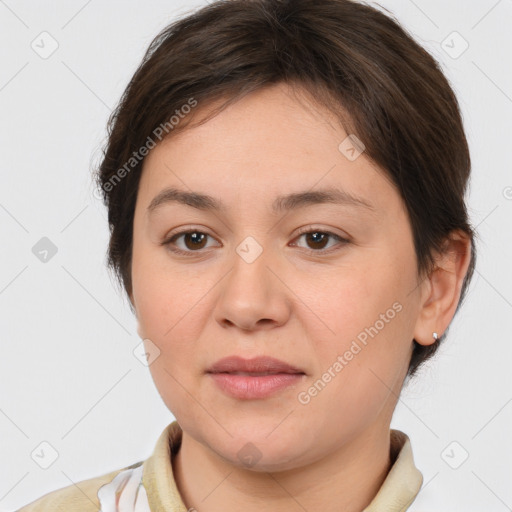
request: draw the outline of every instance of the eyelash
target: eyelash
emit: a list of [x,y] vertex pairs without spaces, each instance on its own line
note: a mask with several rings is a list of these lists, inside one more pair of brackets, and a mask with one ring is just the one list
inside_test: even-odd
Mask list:
[[[339,243],[340,247],[336,247],[328,249],[313,249],[301,248],[306,252],[313,255],[326,254],[339,250],[351,241],[332,232],[318,229],[312,229],[309,226],[300,230],[296,238],[299,238],[303,235],[313,233],[327,235],[336,239]],[[201,253],[203,249],[193,250],[188,250],[186,251],[175,247],[171,247],[175,241],[177,239],[181,236],[194,233],[203,234],[212,237],[208,234],[197,229],[188,229],[174,234],[163,241],[160,245],[168,246],[168,249],[173,252],[180,255],[190,256],[195,253]]]

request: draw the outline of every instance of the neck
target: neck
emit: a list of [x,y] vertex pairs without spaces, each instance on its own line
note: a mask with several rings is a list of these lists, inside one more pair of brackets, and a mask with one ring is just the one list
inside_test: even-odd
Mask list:
[[370,503],[386,478],[392,462],[390,458],[390,434],[388,425],[387,429],[371,429],[362,433],[343,447],[320,460],[306,466],[278,472],[261,472],[248,470],[230,464],[214,454],[184,432],[180,448],[173,460],[173,471],[175,480],[183,500],[188,509],[195,509],[200,512],[211,512],[220,510],[231,511],[259,512],[270,509],[276,512],[288,511],[293,507],[309,511],[320,510],[324,512],[360,512]]

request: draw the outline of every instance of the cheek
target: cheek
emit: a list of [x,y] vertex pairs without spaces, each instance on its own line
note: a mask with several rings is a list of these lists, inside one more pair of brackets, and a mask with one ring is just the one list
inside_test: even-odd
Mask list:
[[[379,266],[372,262],[365,266],[342,269],[335,279],[326,279],[322,286],[316,285],[314,294],[310,292],[308,305],[326,325],[322,331],[318,330],[312,337],[314,348],[319,363],[315,370],[315,377],[332,383],[327,384],[328,390],[320,400],[325,400],[325,407],[329,407],[329,401],[345,404],[343,410],[359,414],[366,410],[371,415],[381,406],[403,372],[408,360],[412,346],[411,328],[412,308],[407,307],[406,299],[413,273],[401,263],[397,261],[395,265]],[[401,266],[402,280],[396,277]],[[393,260],[383,258],[389,262]]]
[[[333,438],[337,435],[347,435],[361,430],[376,420],[383,409],[387,409],[394,405],[408,361],[409,351],[403,329],[407,326],[407,320],[401,316],[404,312],[397,303],[389,309],[387,300],[384,296],[381,302],[384,306],[379,308],[377,300],[371,308],[357,308],[349,301],[340,300],[341,307],[338,319],[335,324],[336,335],[329,338],[316,339],[314,348],[318,363],[307,387],[298,391],[303,392],[298,403],[306,404],[304,408],[300,408],[303,421],[311,421],[315,417],[332,431]],[[379,316],[382,312],[384,320]]]
[[139,328],[139,335],[143,338],[151,340],[158,348],[160,355],[150,367],[155,380],[164,384],[164,388],[176,385],[169,373],[184,384],[194,373],[202,370],[204,358],[208,356],[204,351],[198,351],[197,345],[209,313],[209,308],[206,291],[215,285],[215,281],[209,276],[199,277],[199,272],[191,270],[191,265],[186,271],[159,267],[155,262],[151,265],[143,266],[134,264],[133,277],[133,285]]
[[162,279],[151,282],[149,279],[138,291],[137,313],[139,326],[139,334],[155,343],[161,352],[161,361],[168,367],[172,367],[174,371],[185,363],[189,369],[198,357],[196,347],[196,341],[200,338],[206,306],[200,300],[201,294],[189,289],[187,293],[175,291],[180,289],[180,281],[173,280],[173,284],[167,286]]
[[165,251],[161,248],[155,249],[143,248],[134,252],[132,271],[133,289],[139,325],[143,335],[148,338],[168,342],[181,339],[176,333],[186,324],[190,327],[190,319],[194,314],[196,308],[201,306],[201,297],[204,293],[204,288],[207,284],[207,278],[203,279],[198,277],[199,273],[192,270],[192,266],[177,267],[169,265],[169,258],[165,256]]
[[323,326],[324,332],[331,340],[338,339],[342,347],[343,343],[354,338],[376,323],[378,330],[390,331],[389,326],[397,316],[397,310],[401,307],[395,303],[402,304],[404,295],[399,281],[396,277],[391,266],[383,269],[370,262],[366,265],[360,262],[358,266],[353,265],[327,272],[322,276],[319,272],[314,278],[310,275],[298,280],[294,283],[294,290],[315,315],[319,325]]
[[179,293],[180,286],[185,286],[189,279],[183,283],[178,279],[172,279],[172,285],[161,278],[157,279],[158,272],[152,272],[138,290],[139,297],[138,310],[140,333],[151,342],[145,342],[147,353],[156,345],[159,355],[149,366],[153,381],[164,403],[175,416],[191,418],[192,423],[201,421],[201,408],[191,407],[190,393],[195,394],[196,386],[195,380],[202,369],[201,360],[204,355],[199,352],[197,345],[202,327],[201,317],[204,313],[204,305],[198,301],[202,294],[195,294],[193,289],[187,293]]

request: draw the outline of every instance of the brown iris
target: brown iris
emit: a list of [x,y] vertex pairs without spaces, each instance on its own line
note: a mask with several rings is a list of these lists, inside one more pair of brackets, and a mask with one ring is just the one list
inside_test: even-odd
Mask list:
[[[306,238],[308,241],[308,246],[311,239],[314,245],[313,248],[317,249],[321,249],[324,248],[329,237],[329,235],[325,233],[318,232],[314,231],[316,232],[305,233]],[[317,245],[319,244],[320,246]]]

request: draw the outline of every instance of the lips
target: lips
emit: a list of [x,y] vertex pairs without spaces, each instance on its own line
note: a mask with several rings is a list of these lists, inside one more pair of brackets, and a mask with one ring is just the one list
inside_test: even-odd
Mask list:
[[226,373],[236,375],[257,376],[261,376],[279,374],[306,374],[303,370],[278,359],[267,356],[261,356],[250,359],[245,359],[238,356],[231,356],[220,359],[209,368],[206,373]]
[[206,371],[207,375],[213,382],[225,395],[238,400],[259,400],[268,398],[291,387],[297,386],[306,378],[303,370],[287,363],[271,357],[265,356],[256,357],[251,359],[245,359],[238,356],[231,356],[219,360]]

